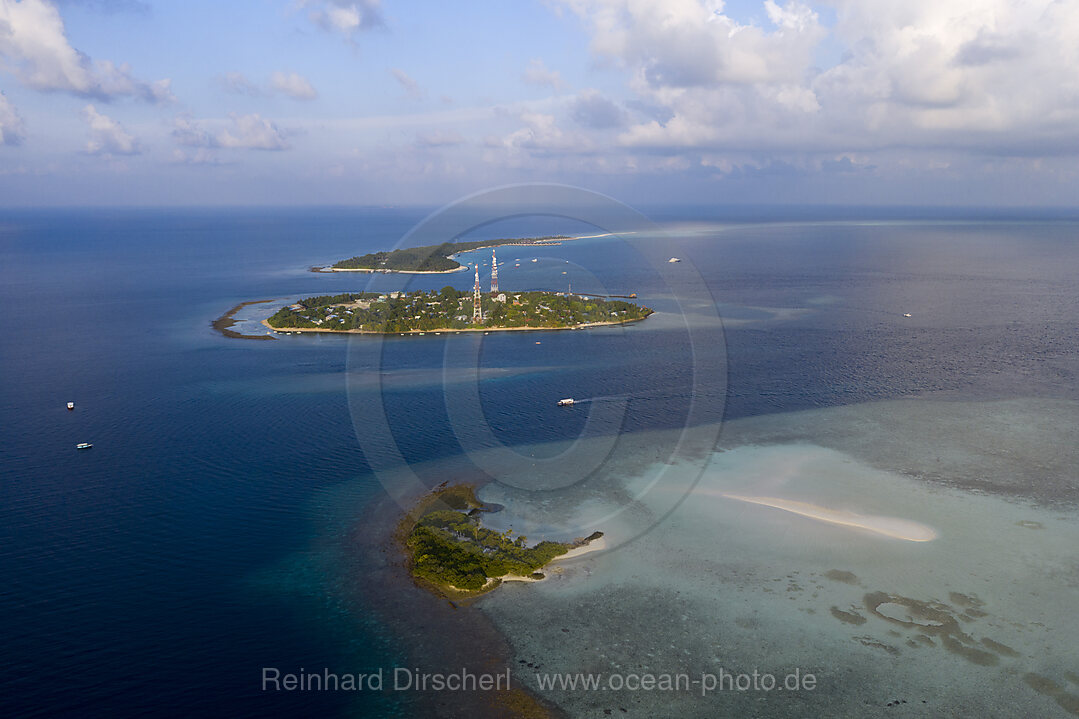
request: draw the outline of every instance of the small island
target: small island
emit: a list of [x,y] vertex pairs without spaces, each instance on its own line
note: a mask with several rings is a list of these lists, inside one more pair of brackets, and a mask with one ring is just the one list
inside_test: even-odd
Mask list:
[[546,576],[541,570],[556,559],[563,559],[604,548],[601,531],[572,542],[542,541],[530,547],[526,536],[513,536],[512,530],[497,532],[482,526],[478,517],[494,508],[478,501],[471,486],[459,485],[439,489],[424,499],[403,525],[400,532],[407,552],[411,573],[418,583],[437,593],[456,598],[473,596],[489,591],[505,581],[540,581]]
[[585,327],[624,324],[642,320],[652,314],[652,309],[620,300],[603,299],[568,293],[537,291],[480,295],[478,318],[474,293],[460,291],[448,286],[439,291],[372,293],[366,292],[310,297],[283,308],[263,322],[268,328],[279,331],[360,333],[376,334],[474,331],[576,329]]
[[465,252],[511,245],[532,246],[544,246],[557,245],[565,240],[574,239],[567,236],[558,235],[527,238],[509,238],[462,242],[446,242],[439,245],[424,246],[371,253],[342,260],[328,267],[311,267],[314,272],[334,272],[345,271],[426,274],[445,273],[461,271],[468,268],[454,259],[455,255]]

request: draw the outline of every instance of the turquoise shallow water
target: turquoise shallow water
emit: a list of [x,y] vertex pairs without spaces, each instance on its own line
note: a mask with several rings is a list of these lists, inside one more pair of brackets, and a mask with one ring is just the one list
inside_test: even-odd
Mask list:
[[[273,343],[226,340],[208,322],[238,302],[361,288],[362,279],[310,274],[305,266],[394,244],[423,214],[397,210],[197,211],[6,213],[0,220],[0,427],[0,566],[12,582],[0,596],[4,672],[0,692],[21,715],[141,713],[165,706],[211,715],[330,714],[394,715],[417,707],[409,693],[264,693],[258,683],[261,667],[336,667],[357,672],[413,660],[418,642],[374,607],[361,585],[373,566],[355,558],[376,553],[355,531],[384,490],[371,465],[385,469],[400,457],[427,482],[485,477],[492,440],[530,461],[561,453],[583,431],[607,454],[582,453],[572,487],[538,493],[542,471],[519,467],[485,490],[508,508],[490,521],[528,523],[553,535],[611,515],[611,531],[647,529],[665,492],[640,493],[649,486],[682,494],[677,471],[653,485],[638,470],[669,458],[690,412],[700,428],[725,420],[720,441],[744,467],[768,467],[768,451],[802,451],[824,463],[861,468],[838,484],[813,472],[808,497],[834,498],[883,472],[904,510],[929,486],[963,513],[962,536],[973,542],[980,517],[1005,522],[1016,557],[1045,555],[1043,603],[1001,596],[974,551],[940,549],[902,570],[917,579],[895,587],[920,600],[972,592],[1013,622],[1068,606],[1071,570],[1054,537],[1066,534],[1076,496],[1072,456],[1076,397],[1077,225],[1064,222],[726,224],[700,217],[670,225],[664,253],[683,257],[700,273],[726,322],[720,336],[703,307],[679,309],[672,289],[616,240],[597,238],[532,252],[540,261],[502,272],[503,287],[557,287],[572,280],[577,291],[632,290],[658,314],[633,328],[475,338],[397,338],[368,346],[339,337],[287,337]],[[749,507],[734,511],[703,494],[629,548],[589,561],[594,577],[578,570],[569,602],[521,610],[561,585],[507,588],[478,609],[517,636],[546,636],[535,622],[558,606],[581,621],[604,614],[612,624],[648,620],[653,640],[619,639],[619,657],[641,657],[679,627],[678,617],[757,601],[765,584],[794,570],[779,544],[759,560],[745,547],[708,582],[694,578],[684,611],[665,593],[606,608],[611,586],[685,581],[662,555],[702,536],[710,516],[719,538],[748,533]],[[829,612],[887,584],[869,568],[882,558],[863,539],[845,564],[822,529],[806,540],[788,523],[759,515],[783,536],[796,537],[805,574],[845,568],[862,578],[862,589],[809,593],[767,612],[790,632],[840,653],[852,640]],[[742,611],[730,611],[740,635],[709,634],[711,651],[743,661],[792,659]],[[905,640],[867,626],[847,632],[901,648],[900,658],[861,643],[855,650],[894,664],[895,687],[921,688],[917,673],[904,673]],[[549,648],[538,639],[516,645],[532,663],[577,670],[584,655],[573,641]],[[596,409],[626,407],[586,430],[589,405],[568,412],[553,405],[558,397],[597,398]],[[477,439],[458,410],[462,391],[476,391],[487,434]],[[1021,505],[973,501],[971,491],[1031,505],[1032,520],[1059,530],[1017,532]],[[529,234],[582,228],[523,220],[484,231]],[[865,682],[837,677],[822,696],[843,705]],[[371,444],[378,406],[386,408],[393,447]],[[1052,649],[987,630],[984,634],[1032,655]],[[416,279],[412,287],[468,286],[468,277]],[[1033,691],[1014,695],[1050,712],[1058,705]],[[690,345],[686,325],[711,331],[709,343]],[[931,665],[946,675],[953,655],[937,648]],[[592,710],[573,696],[550,695],[578,714]],[[633,551],[651,579],[625,572]],[[853,509],[885,513],[874,493]],[[723,455],[703,481],[724,483]],[[690,463],[711,457],[706,447],[682,451]],[[888,401],[930,401],[924,414]],[[697,573],[705,558],[690,553],[682,564]],[[960,662],[956,687],[978,674]],[[691,715],[710,706],[687,699],[680,710]],[[697,667],[706,649],[681,645]],[[966,583],[924,578],[970,572]],[[994,401],[1031,402],[983,412]],[[567,524],[565,503],[572,500],[578,520]],[[1014,664],[1050,677],[1047,665]]]

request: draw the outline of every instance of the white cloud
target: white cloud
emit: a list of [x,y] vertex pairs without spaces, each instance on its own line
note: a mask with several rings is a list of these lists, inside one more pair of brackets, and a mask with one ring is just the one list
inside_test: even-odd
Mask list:
[[168,79],[148,83],[134,78],[128,65],[105,60],[92,60],[72,47],[67,39],[62,18],[55,6],[45,0],[0,0],[0,57],[4,62],[4,68],[13,73],[23,85],[37,90],[70,92],[77,95],[105,99],[117,96],[132,96],[151,102],[168,102],[174,100]]
[[595,53],[631,71],[639,87],[676,88],[698,87],[718,83],[742,84],[801,81],[813,57],[813,51],[825,34],[816,13],[796,0],[792,0],[781,8],[771,3],[770,14],[780,27],[773,33],[752,24],[743,24],[713,8],[716,4],[690,0],[668,0],[660,4],[643,0],[565,0],[585,20],[592,33],[592,48]]
[[190,150],[184,150],[179,148],[173,149],[173,161],[180,164],[199,165],[217,165],[222,164],[217,157],[213,150],[203,147]]
[[578,94],[571,103],[570,109],[571,115],[576,122],[585,127],[597,129],[603,129],[621,126],[624,122],[626,115],[625,110],[595,89],[587,89]]
[[288,73],[280,72],[274,72],[271,79],[271,84],[274,89],[298,100],[310,100],[317,97],[317,92],[307,79],[295,72]]
[[215,132],[206,129],[199,123],[187,116],[180,116],[175,119],[172,135],[175,142],[184,147],[213,149],[218,148],[268,150],[274,151],[288,149],[289,145],[282,131],[271,121],[264,118],[257,114],[241,115],[233,113],[230,117],[231,123],[226,127]]
[[534,58],[530,62],[522,75],[522,79],[526,84],[538,86],[546,86],[555,89],[560,89],[563,83],[559,72],[548,69],[542,59]]
[[87,104],[83,110],[83,118],[90,127],[90,139],[86,145],[85,150],[88,154],[101,155],[133,155],[140,154],[142,150],[136,138],[125,130],[120,124],[111,118],[98,112],[93,104]]
[[265,94],[262,88],[247,78],[243,73],[237,72],[229,72],[218,78],[218,82],[223,90],[231,94],[244,95],[255,97]]
[[2,92],[0,92],[0,146],[7,145],[19,145],[25,137],[25,129],[22,119],[14,106]]
[[416,81],[404,71],[398,68],[391,68],[391,74],[405,90],[410,97],[419,98],[424,94],[422,89]]
[[[1038,154],[1057,148],[1079,149],[1079,3],[1042,0],[827,0],[836,20],[826,28],[812,4],[797,0],[763,0],[765,25],[741,22],[705,0],[560,0],[583,20],[591,36],[591,51],[601,62],[624,69],[631,98],[624,105],[656,109],[617,136],[623,147],[675,152],[736,150],[804,153],[883,152],[893,147],[938,148],[986,154]],[[832,67],[815,68],[821,57],[838,56],[844,51]]]
[[266,85],[261,85],[249,79],[241,72],[228,72],[218,78],[218,83],[223,90],[231,94],[259,97],[280,93],[298,100],[314,100],[318,95],[317,91],[305,77],[297,73],[277,71],[272,74],[269,81]]
[[222,147],[267,150],[283,150],[288,148],[288,144],[283,135],[273,122],[263,118],[259,114],[239,115],[234,114],[230,116],[233,122],[232,127],[222,132],[217,139]]
[[301,0],[301,5],[309,7],[309,17],[317,25],[325,30],[339,33],[351,39],[357,32],[383,26],[384,22],[381,13],[381,0]]
[[524,110],[519,116],[525,126],[500,139],[489,136],[485,143],[489,147],[500,147],[511,150],[525,149],[543,154],[569,152],[581,152],[590,150],[592,146],[586,137],[577,133],[565,132],[559,127],[555,116],[551,114]]

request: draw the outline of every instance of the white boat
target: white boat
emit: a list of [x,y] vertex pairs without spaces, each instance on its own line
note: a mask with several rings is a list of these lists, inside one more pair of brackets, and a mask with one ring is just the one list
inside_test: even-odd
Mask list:
[[71,401],[70,401],[66,404],[68,410],[73,410],[75,407],[75,403]]
[[913,315],[909,313],[905,313],[902,315],[906,318],[911,318],[912,316]]
[[563,398],[565,399],[560,399],[557,403],[558,406],[568,406],[574,404],[574,398]]
[[675,257],[671,257],[668,261],[668,263],[674,263],[681,262],[680,258]]
[[93,445],[90,443],[80,443],[76,445],[76,449],[79,450],[83,450],[92,448]]
[[534,263],[539,261],[537,260],[539,259],[534,258],[530,261],[532,262]]

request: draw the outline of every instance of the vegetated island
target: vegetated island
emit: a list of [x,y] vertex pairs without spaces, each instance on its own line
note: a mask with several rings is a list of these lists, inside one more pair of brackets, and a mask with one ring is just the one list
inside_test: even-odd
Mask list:
[[654,311],[628,302],[567,293],[535,291],[481,295],[481,320],[474,319],[474,300],[472,292],[463,292],[448,286],[439,291],[372,293],[366,292],[310,297],[283,308],[263,322],[269,328],[278,331],[362,333],[374,334],[474,331],[575,329],[592,326],[624,324],[643,320]]
[[557,245],[566,240],[576,239],[563,235],[527,238],[513,238],[460,242],[446,242],[442,244],[371,253],[342,260],[328,267],[311,267],[312,272],[330,272],[347,271],[426,274],[455,272],[467,269],[467,266],[455,261],[454,256],[460,253],[474,250],[512,245],[539,246]]
[[403,520],[397,534],[406,549],[411,575],[421,586],[452,599],[473,597],[491,590],[506,581],[539,581],[547,577],[543,570],[555,559],[566,559],[606,548],[602,532],[568,542],[542,541],[530,547],[526,536],[513,536],[512,530],[498,532],[481,526],[479,516],[494,509],[478,500],[471,485],[457,485],[450,487],[441,487],[429,495]]

